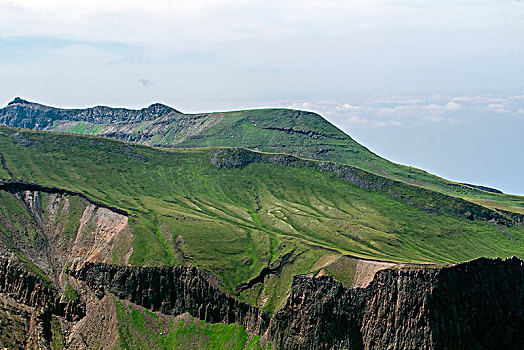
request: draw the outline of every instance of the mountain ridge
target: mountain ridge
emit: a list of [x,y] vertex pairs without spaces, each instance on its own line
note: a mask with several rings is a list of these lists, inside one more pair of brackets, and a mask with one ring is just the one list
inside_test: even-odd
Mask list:
[[[61,109],[40,105],[47,109],[62,111],[74,111],[76,117],[68,117],[55,111],[52,117],[22,108],[33,103],[18,98],[0,111],[0,124],[41,130],[96,135],[157,147],[240,147],[274,153],[285,153],[308,159],[325,160],[351,165],[376,174],[463,198],[484,206],[524,214],[524,197],[507,195],[483,186],[453,182],[428,173],[422,170],[393,163],[377,155],[355,141],[349,136],[316,113],[286,109],[262,109],[196,114],[184,114],[164,105],[154,104],[146,108],[135,110],[101,107],[99,119],[93,119],[88,112],[91,109]],[[147,109],[155,105],[163,106],[160,113],[147,113]],[[105,110],[112,111],[125,110],[124,118],[119,114],[112,115]],[[43,124],[35,122],[41,119],[48,120]],[[13,110],[13,105],[21,107]]]

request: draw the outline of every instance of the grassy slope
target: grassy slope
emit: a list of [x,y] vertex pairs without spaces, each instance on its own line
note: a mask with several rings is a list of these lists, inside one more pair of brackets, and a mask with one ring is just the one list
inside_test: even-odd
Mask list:
[[196,319],[188,315],[176,318],[167,316],[152,312],[125,302],[115,300],[115,304],[119,323],[120,344],[117,348],[124,349],[201,349],[218,350],[222,349],[241,350],[255,350],[270,349],[271,345],[262,347],[259,336],[249,336],[241,325],[234,324],[226,325],[221,323],[211,324]]
[[[309,169],[262,163],[253,163],[243,168],[217,170],[210,162],[215,149],[190,149],[162,150],[99,138],[41,132],[30,132],[0,127],[0,148],[12,173],[18,178],[81,192],[94,199],[127,210],[135,237],[131,263],[139,265],[157,265],[190,263],[214,272],[223,279],[225,289],[232,292],[236,286],[253,278],[266,266],[291,251],[298,256],[294,263],[285,267],[279,278],[273,276],[263,285],[243,293],[240,299],[272,311],[281,306],[293,275],[309,272],[316,261],[326,254],[348,254],[368,258],[405,262],[456,262],[483,256],[524,256],[524,229],[520,226],[506,227],[479,220],[472,221],[451,215],[431,215],[383,193],[367,191],[349,184],[332,174]],[[122,261],[122,257],[114,256],[114,262]]]
[[[170,125],[153,140],[155,144],[166,146],[189,147],[241,147],[269,152],[290,154],[303,158],[333,161],[358,167],[382,176],[418,185],[470,200],[488,207],[524,213],[524,197],[490,193],[454,183],[428,173],[422,170],[394,163],[374,154],[317,114],[285,109],[261,109],[222,113],[216,113],[209,116],[210,121],[223,116],[219,123],[201,130],[192,130],[195,134],[186,139],[176,136],[181,129],[177,123]],[[82,122],[68,124],[69,126],[60,130],[74,133],[103,134],[105,129],[99,125]],[[308,134],[270,129],[275,127],[315,132]],[[136,123],[134,134],[144,128],[144,123]],[[109,125],[105,128],[113,128]]]

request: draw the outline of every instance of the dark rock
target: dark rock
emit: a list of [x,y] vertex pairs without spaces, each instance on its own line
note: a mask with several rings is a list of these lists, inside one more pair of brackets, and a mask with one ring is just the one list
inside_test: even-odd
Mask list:
[[63,316],[68,320],[77,320],[85,316],[85,305],[78,301],[66,303],[61,302],[61,297],[57,290],[54,289],[51,283],[31,272],[14,257],[9,257],[0,256],[0,293],[5,293],[20,303],[35,309],[38,311],[42,320],[45,324],[45,318],[53,314]]
[[101,297],[109,293],[155,311],[176,315],[186,312],[208,322],[238,323],[246,327],[249,333],[264,336],[278,349],[521,349],[524,331],[524,262],[516,258],[506,260],[481,258],[477,260],[442,268],[412,267],[379,271],[368,287],[349,289],[329,276],[317,277],[295,276],[286,305],[271,318],[264,312],[238,301],[221,291],[206,274],[194,268],[177,267],[149,268],[112,266],[98,263],[87,263],[79,269],[71,271],[72,276],[83,281]]
[[179,267],[164,267],[160,268],[148,267],[125,267],[96,263],[87,263],[77,270],[73,269],[69,272],[73,277],[86,282],[99,298],[106,293],[111,293],[121,299],[125,299],[143,307],[170,315],[179,315],[187,312],[194,316],[211,323],[235,323],[243,325],[249,333],[260,334],[267,328],[269,321],[268,315],[256,308],[241,302],[223,292],[202,272],[195,268]]
[[274,342],[280,349],[522,349],[524,330],[524,270],[523,261],[516,258],[504,260],[481,259],[444,268],[431,268],[411,270],[383,270],[378,272],[369,287],[349,289],[330,277],[311,278],[300,276],[295,277],[289,298],[285,307],[274,315],[267,333],[269,340]]
[[108,124],[123,122],[150,121],[171,113],[181,113],[172,108],[158,103],[150,105],[149,107],[138,110],[134,110],[122,108],[114,108],[103,106],[99,106],[83,109],[66,109],[50,107],[40,104],[27,101],[17,97],[4,108],[0,109],[0,124],[17,127],[36,129],[43,129],[52,125],[54,121],[61,120],[91,122],[97,124],[103,123]]

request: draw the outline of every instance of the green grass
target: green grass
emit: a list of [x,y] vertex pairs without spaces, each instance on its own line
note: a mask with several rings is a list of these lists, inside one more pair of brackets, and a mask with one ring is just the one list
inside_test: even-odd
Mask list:
[[51,340],[50,345],[53,350],[61,350],[65,348],[64,343],[63,337],[60,326],[59,321],[55,315],[51,315],[51,333],[52,337]]
[[[134,235],[131,264],[152,266],[189,264],[211,271],[222,279],[224,289],[232,294],[238,285],[254,278],[265,267],[274,263],[285,254],[292,251],[297,258],[293,264],[285,267],[280,276],[270,276],[263,284],[241,294],[239,298],[271,312],[281,306],[289,288],[293,275],[307,273],[325,254],[348,255],[365,258],[401,262],[442,263],[464,261],[479,257],[524,257],[524,229],[521,225],[505,226],[482,220],[469,221],[466,217],[451,214],[466,204],[435,192],[380,179],[373,175],[362,174],[371,181],[381,181],[387,185],[384,191],[370,191],[354,186],[330,172],[325,172],[319,163],[311,161],[298,161],[287,166],[265,161],[254,162],[240,168],[218,169],[211,164],[217,150],[212,148],[163,150],[94,137],[17,130],[1,127],[0,147],[9,167],[16,178],[81,192],[94,200],[126,210],[129,214],[129,224]],[[8,201],[0,209],[0,214],[6,218],[11,211],[22,218],[24,211],[16,201]],[[15,133],[31,142],[31,146],[18,145],[10,134]],[[111,260],[121,262],[128,249],[121,249]],[[31,235],[15,225],[18,234],[29,241]],[[0,230],[6,236],[11,233],[0,221]],[[430,214],[415,205],[436,212]],[[390,192],[402,196],[396,199]],[[272,159],[265,155],[260,159]]]
[[[240,147],[268,152],[290,154],[303,158],[332,161],[350,165],[382,176],[412,184],[425,187],[458,197],[475,201],[489,207],[524,213],[524,197],[490,193],[452,182],[418,169],[391,162],[371,152],[342,131],[317,114],[288,109],[258,109],[203,115],[178,115],[161,128],[155,127],[155,121],[104,125],[85,122],[71,122],[55,125],[51,130],[94,135],[119,135],[125,139],[130,139],[148,145],[170,147]],[[187,127],[188,121],[196,118],[203,122],[196,127]],[[137,138],[138,133],[151,133],[149,138]],[[286,130],[278,130],[274,128],[286,128]],[[302,131],[306,132],[294,132],[290,129]]]
[[[228,325],[219,323],[211,324],[197,319],[188,315],[176,318],[151,312],[141,308],[120,301],[116,299],[115,304],[117,313],[120,342],[119,348],[124,349],[201,349],[217,350],[226,349],[235,350],[262,349],[259,336],[249,336],[242,326],[235,324]],[[269,346],[263,349],[270,349]]]
[[76,302],[79,298],[76,292],[72,287],[68,281],[66,284],[66,286],[63,295],[64,302],[69,303]]

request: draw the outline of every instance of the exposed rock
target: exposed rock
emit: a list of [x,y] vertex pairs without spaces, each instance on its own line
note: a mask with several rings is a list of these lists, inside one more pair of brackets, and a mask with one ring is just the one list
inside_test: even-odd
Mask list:
[[7,165],[7,163],[3,154],[1,152],[0,154],[0,165],[8,174],[10,178],[14,178],[14,176],[12,172],[10,170]]
[[226,294],[211,282],[208,276],[195,268],[177,267],[154,268],[142,267],[124,267],[95,263],[87,263],[78,269],[72,268],[69,273],[75,278],[84,282],[101,298],[108,292],[121,299],[128,300],[140,306],[169,315],[179,315],[186,312],[202,320],[213,323],[237,323],[243,325],[249,333],[259,334],[268,327],[269,317],[259,309],[241,302]]
[[[49,343],[52,339],[51,322],[53,315],[61,316],[68,321],[77,321],[85,316],[85,305],[78,300],[62,303],[60,294],[53,288],[49,282],[32,273],[14,257],[7,258],[0,255],[0,295],[4,302],[0,309],[0,313],[21,313],[18,317],[8,317],[11,322],[4,327],[12,331],[24,329],[29,333],[24,335],[26,348],[49,348]],[[11,311],[6,307],[9,297],[19,305],[11,303]],[[18,347],[25,344],[12,344]]]
[[128,216],[127,212],[119,208],[109,206],[103,203],[95,201],[91,199],[82,193],[56,187],[51,187],[39,185],[35,183],[21,180],[12,180],[4,181],[0,180],[0,190],[7,191],[11,193],[20,193],[26,191],[34,191],[50,193],[63,194],[76,196],[80,197],[97,206],[109,209],[119,214],[123,215]]
[[298,129],[291,127],[285,128],[287,127],[279,127],[273,126],[261,125],[261,127],[265,129],[281,131],[285,132],[289,134],[295,134],[293,133],[305,135],[316,139],[321,138],[330,138],[334,139],[343,140],[347,138],[336,135],[332,134],[327,134],[315,131]]
[[19,127],[35,129],[44,129],[53,124],[55,120],[83,121],[97,123],[106,123],[108,124],[120,122],[143,121],[152,120],[172,112],[179,113],[179,112],[167,106],[158,103],[150,105],[149,107],[138,110],[133,110],[122,108],[114,108],[103,106],[99,106],[83,109],[64,109],[51,107],[27,101],[17,97],[4,108],[0,110],[0,124]]
[[[473,187],[473,188],[488,192],[492,193],[503,194],[503,192],[497,189],[485,186],[479,185],[475,185],[466,183],[462,183],[459,185],[463,185],[469,187]],[[449,185],[453,185],[455,184],[451,184]]]
[[271,274],[280,274],[286,264],[291,264],[294,262],[298,255],[293,256],[294,251],[291,252],[286,254],[280,259],[271,266],[266,267],[262,269],[260,273],[249,281],[241,284],[237,286],[236,290],[236,294],[239,295],[243,291],[253,287],[256,283],[263,283],[266,277]]
[[302,276],[295,276],[287,305],[272,318],[266,337],[282,349],[521,349],[524,332],[524,262],[516,258],[504,260],[482,259],[443,268],[385,270],[379,271],[372,282],[365,288],[348,289],[330,277],[310,278]]
[[[89,333],[90,328],[99,336],[105,327],[113,333],[107,343],[114,344],[116,335],[114,305],[111,301],[114,297],[169,315],[182,315],[186,312],[207,322],[237,323],[245,326],[250,334],[261,335],[279,349],[521,349],[524,333],[524,262],[516,258],[506,260],[481,258],[477,260],[442,268],[413,266],[378,271],[370,284],[364,288],[347,288],[332,278],[327,276],[317,277],[295,276],[289,297],[284,307],[271,318],[261,310],[238,301],[221,291],[208,274],[195,268],[177,267],[125,267],[90,262],[70,268],[72,283],[82,290],[82,298],[88,305],[88,315],[64,327],[67,348],[83,348],[96,340]],[[42,337],[49,340],[49,332],[45,317],[55,314],[63,315],[67,319],[82,316],[83,304],[67,305],[60,302],[52,288],[47,287],[17,264],[13,264],[5,257],[0,262],[0,292],[8,294],[23,304],[46,311],[40,319]]]

